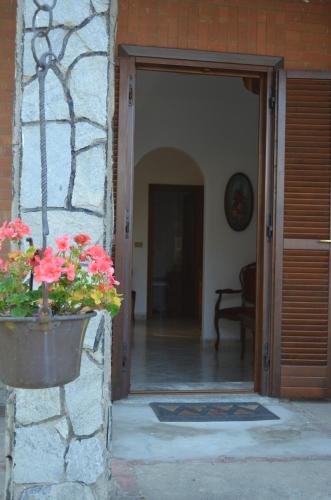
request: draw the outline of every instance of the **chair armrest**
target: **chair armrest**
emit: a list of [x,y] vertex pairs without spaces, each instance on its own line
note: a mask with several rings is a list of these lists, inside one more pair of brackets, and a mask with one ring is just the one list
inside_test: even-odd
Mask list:
[[242,293],[242,289],[219,289],[215,291],[215,293],[220,294],[231,294]]

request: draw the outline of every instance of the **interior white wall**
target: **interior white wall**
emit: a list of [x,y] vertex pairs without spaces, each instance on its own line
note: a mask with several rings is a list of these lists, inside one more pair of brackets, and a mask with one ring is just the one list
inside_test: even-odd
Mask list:
[[[201,175],[197,177],[195,182],[189,176],[188,169],[184,167],[185,161],[178,163],[170,156],[159,157],[156,161],[150,161],[148,153],[160,148],[174,148],[187,154],[199,167],[202,173],[205,189],[204,226],[203,320],[203,339],[214,339],[213,312],[216,297],[215,290],[222,287],[239,287],[238,273],[241,267],[256,259],[256,203],[252,222],[245,231],[235,232],[229,226],[224,215],[224,195],[226,184],[232,174],[238,172],[246,173],[252,182],[256,201],[258,157],[258,97],[246,90],[241,78],[138,71],[136,97],[135,154],[134,239],[144,244],[142,248],[134,248],[133,275],[133,286],[137,293],[136,313],[142,315],[146,313],[147,269],[148,183],[186,184],[201,184]],[[239,298],[227,298],[223,305],[238,303]]]

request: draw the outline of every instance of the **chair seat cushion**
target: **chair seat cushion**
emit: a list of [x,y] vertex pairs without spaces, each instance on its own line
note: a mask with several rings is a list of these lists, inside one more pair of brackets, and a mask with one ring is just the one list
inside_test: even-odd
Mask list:
[[254,318],[255,314],[255,309],[254,307],[242,306],[237,306],[235,307],[224,308],[220,310],[219,310],[217,315],[220,319],[221,318],[232,320],[236,320],[238,321],[245,318],[246,317],[252,319]]

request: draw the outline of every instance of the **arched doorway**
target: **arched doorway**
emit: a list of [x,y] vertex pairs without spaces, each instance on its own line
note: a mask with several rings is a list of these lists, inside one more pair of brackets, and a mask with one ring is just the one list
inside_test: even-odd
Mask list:
[[202,272],[203,224],[203,176],[196,162],[186,153],[174,148],[159,148],[149,152],[140,159],[135,168],[133,223],[133,288],[135,292],[135,316],[144,319],[159,315],[177,317],[201,317]]

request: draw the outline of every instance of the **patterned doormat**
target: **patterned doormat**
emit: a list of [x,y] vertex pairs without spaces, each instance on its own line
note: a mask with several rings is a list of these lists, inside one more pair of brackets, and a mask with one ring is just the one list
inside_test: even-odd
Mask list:
[[279,417],[260,404],[254,402],[232,403],[155,403],[149,403],[160,422],[229,422],[269,420],[278,420]]

